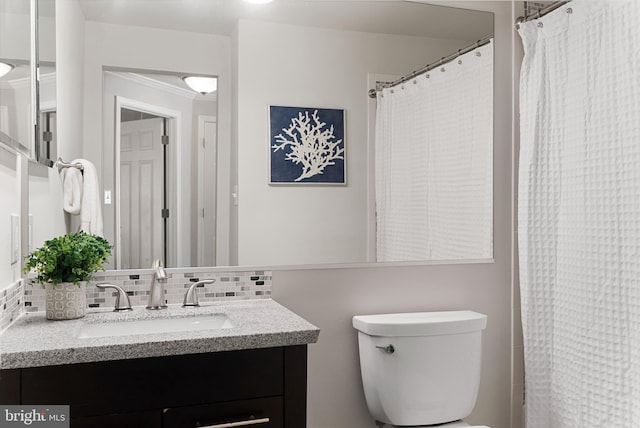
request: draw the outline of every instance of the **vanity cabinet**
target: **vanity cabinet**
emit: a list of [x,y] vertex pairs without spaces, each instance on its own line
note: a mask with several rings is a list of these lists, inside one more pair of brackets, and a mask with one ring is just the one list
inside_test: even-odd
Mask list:
[[20,404],[67,404],[71,406],[72,428],[94,427],[156,427],[175,428],[248,426],[258,428],[306,428],[307,345],[281,347],[97,362],[0,371],[2,397],[19,397]]

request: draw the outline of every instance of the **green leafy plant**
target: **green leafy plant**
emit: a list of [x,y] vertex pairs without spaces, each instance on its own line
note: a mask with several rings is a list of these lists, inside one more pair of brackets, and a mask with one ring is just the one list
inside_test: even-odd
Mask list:
[[37,282],[51,282],[54,286],[62,282],[69,282],[78,285],[82,281],[89,281],[93,273],[104,269],[104,264],[111,254],[112,248],[108,241],[101,237],[81,232],[67,234],[45,241],[44,245],[34,251],[26,257],[27,261],[24,268],[25,273],[34,270],[37,275]]

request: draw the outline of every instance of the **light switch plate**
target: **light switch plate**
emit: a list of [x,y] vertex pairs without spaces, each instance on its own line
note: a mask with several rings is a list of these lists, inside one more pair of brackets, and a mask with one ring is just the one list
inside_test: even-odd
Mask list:
[[105,190],[104,195],[104,204],[106,205],[110,205],[111,203],[111,191],[109,190]]

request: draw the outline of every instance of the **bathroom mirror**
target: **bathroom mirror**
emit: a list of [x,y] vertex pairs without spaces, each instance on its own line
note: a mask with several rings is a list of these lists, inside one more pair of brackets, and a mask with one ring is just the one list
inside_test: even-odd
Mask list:
[[[84,156],[94,162],[101,178],[105,235],[111,242],[117,241],[116,228],[121,231],[133,226],[119,220],[123,191],[116,186],[121,177],[117,163],[116,130],[123,110],[145,111],[148,106],[161,107],[167,116],[177,105],[156,105],[148,98],[109,92],[110,80],[118,74],[132,83],[137,79],[157,88],[180,86],[165,79],[191,74],[217,77],[216,107],[193,117],[181,114],[181,126],[190,131],[169,159],[166,178],[153,179],[168,183],[164,188],[174,203],[165,235],[166,249],[161,253],[168,266],[262,266],[375,262],[375,237],[370,233],[375,222],[372,158],[373,138],[370,134],[370,115],[376,104],[366,93],[377,79],[400,77],[493,34],[493,14],[438,5],[397,1],[315,1],[281,0],[261,6],[241,2],[132,0],[116,3],[105,0],[75,0],[84,17],[84,86],[78,88],[84,101]],[[269,137],[268,110],[269,105],[343,109],[345,117],[346,183],[338,186],[318,185],[270,185],[268,174]],[[206,154],[198,147],[206,131],[216,140],[213,153]],[[111,267],[148,267],[146,263],[126,265],[122,262]]]
[[[0,142],[9,146],[46,165],[51,165],[47,157],[52,147],[49,143],[51,133],[45,134],[44,138],[35,128],[49,131],[55,129],[55,0],[7,0],[0,3]],[[31,51],[31,31],[38,32],[38,50]],[[34,74],[35,69],[39,70]]]
[[22,0],[5,0],[0,3],[0,142],[26,153],[31,153],[32,126],[31,105],[31,66],[30,31],[31,27],[30,2]]

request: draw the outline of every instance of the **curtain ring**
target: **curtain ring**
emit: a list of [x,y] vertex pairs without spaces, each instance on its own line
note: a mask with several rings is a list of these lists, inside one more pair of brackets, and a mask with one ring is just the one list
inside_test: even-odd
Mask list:
[[570,7],[566,9],[566,13],[571,14],[572,14],[573,11],[571,7]]
[[479,57],[481,57],[481,52],[476,52],[476,56]]
[[542,22],[538,22],[537,25],[538,28],[543,28],[543,24]]
[[445,72],[446,70],[443,66],[440,70],[441,72]]
[[427,72],[425,75],[425,78],[429,79],[430,77],[430,76]]
[[459,65],[462,64],[462,60],[458,60],[458,63]]

